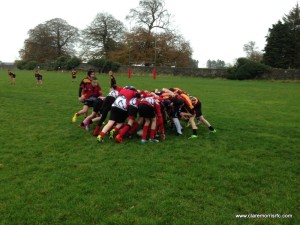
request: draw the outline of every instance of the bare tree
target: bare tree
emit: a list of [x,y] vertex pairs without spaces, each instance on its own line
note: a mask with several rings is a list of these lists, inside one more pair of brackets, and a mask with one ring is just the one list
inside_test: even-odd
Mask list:
[[262,59],[263,55],[258,49],[258,47],[257,47],[255,42],[253,41],[249,41],[246,45],[245,43],[243,49],[246,53],[247,58],[253,61],[260,62]]
[[46,22],[46,26],[48,27],[51,37],[53,37],[54,40],[52,44],[56,50],[57,57],[63,56],[66,55],[74,55],[74,45],[78,40],[79,33],[78,29],[70,25],[64,20],[59,18],[55,18]]
[[170,23],[171,13],[170,15],[166,9],[165,10],[165,5],[164,0],[143,0],[139,2],[139,6],[135,9],[130,9],[130,13],[125,19],[134,21],[138,26],[146,27],[149,33],[155,28],[167,29],[169,27]]
[[125,31],[126,31],[125,27],[122,22],[116,19],[112,15],[105,13],[97,13],[96,17],[88,27],[82,31],[82,43],[83,51],[82,55],[83,55],[87,58],[96,58],[107,57],[110,53],[119,49],[122,44],[124,37]]

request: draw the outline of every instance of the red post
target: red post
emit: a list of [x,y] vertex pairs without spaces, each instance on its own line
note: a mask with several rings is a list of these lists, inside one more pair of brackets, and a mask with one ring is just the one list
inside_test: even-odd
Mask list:
[[130,80],[131,76],[131,68],[128,68],[128,77]]
[[157,79],[156,78],[157,71],[155,66],[154,68],[153,73],[153,80]]

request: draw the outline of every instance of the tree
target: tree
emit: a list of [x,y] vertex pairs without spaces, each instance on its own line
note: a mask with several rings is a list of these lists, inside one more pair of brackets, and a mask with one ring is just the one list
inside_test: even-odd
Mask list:
[[126,29],[122,22],[116,19],[112,15],[105,13],[97,13],[96,17],[88,27],[82,31],[82,44],[83,48],[82,55],[83,56],[88,59],[95,58],[108,57],[110,53],[119,50],[123,47],[123,42],[124,36]]
[[54,42],[52,44],[56,51],[56,57],[65,56],[70,56],[74,55],[75,51],[74,49],[74,45],[78,40],[79,33],[78,28],[74,27],[70,25],[64,20],[57,18],[53,19],[46,22],[46,26],[47,26],[49,30]]
[[244,44],[243,50],[246,52],[247,58],[256,62],[260,62],[262,59],[262,54],[259,50],[258,52],[258,47],[254,45],[256,45],[257,44],[253,41],[250,41],[246,44]]
[[64,20],[57,18],[45,22],[44,24],[38,24],[35,28],[28,31],[29,38],[25,40],[24,44],[24,48],[19,51],[21,59],[27,61],[34,61],[42,63],[51,61],[61,56],[69,56],[75,53],[74,45],[78,39],[78,29],[70,25]]
[[120,64],[106,59],[102,58],[100,59],[92,59],[88,61],[88,64],[92,65],[97,68],[100,73],[107,73],[111,70],[116,71],[120,68]]
[[221,60],[218,59],[217,61],[213,60],[211,60],[209,59],[206,64],[207,68],[214,69],[220,69],[225,68],[225,62]]
[[59,57],[54,61],[52,63],[54,67],[53,69],[58,70],[63,70],[67,69],[67,63],[69,59],[69,58],[65,56],[61,56]]
[[284,23],[288,24],[289,25],[291,30],[294,47],[294,59],[292,63],[291,63],[293,68],[300,68],[300,10],[298,2],[295,7],[288,13],[290,14],[285,15],[283,18]]
[[171,16],[165,8],[165,5],[164,0],[141,0],[138,7],[133,9],[130,9],[130,12],[126,19],[135,21],[137,25],[142,27],[146,27],[147,28],[149,34],[154,28],[166,29],[168,28],[170,24],[170,20]]
[[[157,54],[156,37],[153,30],[154,28],[158,28],[161,30],[167,30],[170,24],[170,15],[164,7],[164,0],[141,0],[138,7],[130,10],[130,12],[126,19],[134,22],[135,24],[133,29],[138,36],[142,36],[142,40],[137,42],[137,39],[135,39],[135,43],[139,48],[141,52],[137,54],[143,57],[143,61],[147,61],[146,63],[157,64]],[[136,55],[135,60],[141,60]]]
[[40,24],[35,27],[35,28],[28,31],[29,37],[29,38],[25,40],[24,44],[24,48],[19,51],[20,55],[20,58],[25,61],[30,61],[32,60],[42,62],[46,62],[47,60],[54,59],[56,55],[55,54],[55,50],[51,44],[54,41],[50,34],[46,25],[44,24]]
[[141,27],[135,27],[131,32],[126,35],[126,39],[125,41],[128,47],[129,60],[129,64],[140,64],[151,63],[151,65],[154,61],[155,53],[155,48],[154,50],[155,44],[155,39],[153,35],[148,33],[147,30]]
[[153,65],[156,64],[162,66],[192,67],[195,67],[195,62],[191,58],[192,54],[192,50],[190,46],[189,42],[185,41],[183,37],[179,34],[171,31],[170,30],[156,34],[151,33],[149,34],[147,30],[141,27],[136,27],[129,33],[127,33],[124,43],[126,47],[126,51],[119,52],[119,59],[123,59],[122,63],[135,64]]
[[81,63],[81,59],[75,56],[71,58],[67,61],[67,68],[65,69],[70,70],[76,67]]
[[236,80],[255,79],[260,78],[262,75],[263,74],[269,71],[269,67],[261,63],[257,62],[255,62],[246,58],[238,58],[234,66],[227,69],[228,73],[229,74],[227,78]]
[[293,67],[292,63],[293,63],[295,55],[294,50],[294,46],[292,34],[290,31],[290,28],[288,24],[284,24],[280,21],[278,21],[278,23],[274,25],[270,30],[269,28],[269,33],[267,37],[267,43],[264,49],[265,52],[263,58],[263,63],[270,66],[277,68],[284,68],[284,69]]
[[300,68],[300,9],[297,3],[296,7],[291,10],[289,14],[283,17],[283,22],[278,20],[278,23],[273,25],[271,29],[269,29],[269,33],[267,37],[267,43],[264,50],[263,62],[268,65],[279,68]]
[[287,14],[282,18],[284,23],[286,23],[290,25],[293,31],[299,30],[298,29],[300,25],[300,9],[298,3],[297,3],[295,7],[295,8],[292,9],[289,13],[290,14]]
[[192,49],[190,46],[189,42],[185,41],[183,37],[178,33],[169,30],[165,30],[167,31],[157,34],[156,35],[156,41],[155,48],[156,61],[158,65],[165,66],[188,67],[193,67],[194,63],[191,57],[192,57]]
[[22,60],[16,60],[15,63],[16,67],[21,70],[25,69],[26,63],[27,65],[26,61]]
[[[128,59],[132,63],[152,65],[190,67],[195,66],[195,61],[191,59],[192,51],[190,45],[177,31],[173,31],[170,29],[171,23],[170,21],[171,15],[165,8],[165,4],[163,0],[141,0],[138,7],[130,10],[130,14],[125,18],[134,22],[135,24],[130,34],[127,35],[126,43],[128,44]],[[158,27],[159,31],[156,31]]]

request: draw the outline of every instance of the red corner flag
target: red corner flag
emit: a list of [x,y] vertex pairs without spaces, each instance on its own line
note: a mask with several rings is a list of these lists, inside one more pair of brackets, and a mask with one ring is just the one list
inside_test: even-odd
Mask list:
[[131,78],[131,68],[128,68],[128,78]]
[[156,78],[157,71],[155,66],[154,68],[153,73],[153,80],[157,79]]

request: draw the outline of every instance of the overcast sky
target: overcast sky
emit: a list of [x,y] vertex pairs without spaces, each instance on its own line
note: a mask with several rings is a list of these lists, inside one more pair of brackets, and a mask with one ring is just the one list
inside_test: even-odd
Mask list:
[[[236,58],[245,56],[243,45],[253,40],[260,51],[265,47],[268,29],[285,15],[289,13],[297,4],[297,0],[187,0],[183,1],[175,0],[165,0],[165,7],[173,17],[173,24],[190,44],[193,50],[193,59],[199,60],[199,67],[206,67],[207,60],[222,60],[226,63],[234,64]],[[51,19],[58,18],[64,19],[71,25],[79,29],[83,29],[93,21],[97,14],[102,12],[109,13],[129,27],[129,22],[124,19],[128,15],[130,9],[138,6],[140,0],[86,0],[82,1],[74,0],[3,0],[1,4],[0,22],[1,26],[0,45],[0,61],[5,62],[12,62],[19,58],[19,50],[23,48],[24,42],[28,37],[28,31],[34,28],[39,24]]]

